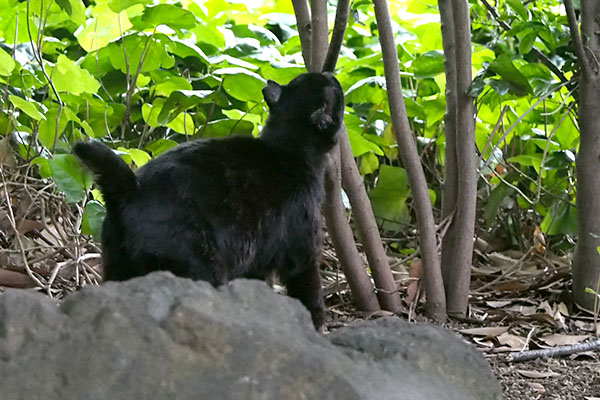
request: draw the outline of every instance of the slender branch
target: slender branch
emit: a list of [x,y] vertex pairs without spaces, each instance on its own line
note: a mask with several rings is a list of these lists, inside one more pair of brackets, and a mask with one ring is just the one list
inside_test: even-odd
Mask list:
[[402,91],[397,50],[394,38],[388,4],[386,0],[373,0],[383,59],[384,70],[387,86],[387,91],[394,132],[402,161],[406,169],[410,187],[412,191],[414,200],[420,237],[420,242],[423,258],[423,265],[426,277],[425,282],[427,297],[427,314],[438,321],[446,318],[446,306],[444,290],[440,267],[440,262],[437,250],[436,232],[431,202],[426,181],[419,157],[415,138],[409,127]]
[[338,0],[334,26],[332,36],[322,70],[332,72],[336,69],[335,68],[344,38],[345,31],[348,23],[349,11],[349,0]]
[[588,76],[591,72],[591,68],[588,60],[585,55],[585,52],[581,36],[579,31],[579,27],[577,19],[573,5],[572,0],[563,0],[567,15],[567,19],[570,30],[571,36],[573,43],[573,48],[580,62],[581,68],[582,73]]
[[569,355],[583,352],[599,350],[600,348],[600,340],[591,341],[591,342],[562,346],[546,349],[532,350],[509,354],[506,358],[506,362],[519,362],[531,360],[538,358],[546,358]]
[[307,70],[312,71],[311,54],[311,14],[307,0],[292,0],[299,35],[302,49],[302,53]]
[[327,0],[311,0],[311,12],[312,16],[311,21],[312,30],[311,45],[311,69],[308,71],[315,72],[322,71],[324,61],[328,46],[328,34],[327,9]]
[[396,312],[400,311],[401,305],[397,286],[390,268],[387,256],[383,247],[378,227],[376,223],[371,204],[366,193],[364,185],[354,159],[345,126],[341,128],[340,137],[342,186],[347,194],[351,204],[355,221],[372,273],[376,286],[377,297],[382,308],[389,311]]
[[357,307],[361,310],[371,312],[381,310],[371,282],[362,262],[355,243],[353,233],[347,221],[346,213],[342,202],[340,182],[340,151],[337,145],[331,154],[331,163],[326,172],[325,181],[327,198],[323,208],[330,237],[333,243]]

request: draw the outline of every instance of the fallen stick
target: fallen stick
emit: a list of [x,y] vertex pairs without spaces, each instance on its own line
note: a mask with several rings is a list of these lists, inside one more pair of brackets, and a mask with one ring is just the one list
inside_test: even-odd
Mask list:
[[532,350],[519,352],[510,354],[506,357],[506,362],[519,362],[526,361],[538,358],[546,358],[563,356],[587,351],[600,350],[600,340],[596,340],[594,341],[570,345],[555,347],[547,349]]

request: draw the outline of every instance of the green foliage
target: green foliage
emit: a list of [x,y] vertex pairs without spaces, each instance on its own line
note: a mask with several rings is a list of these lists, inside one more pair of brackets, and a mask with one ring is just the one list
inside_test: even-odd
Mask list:
[[[41,177],[53,179],[70,203],[83,201],[92,182],[69,152],[70,144],[87,136],[103,140],[121,151],[122,157],[137,168],[181,141],[236,135],[256,135],[267,118],[261,90],[268,78],[284,84],[304,70],[291,2],[271,0],[259,6],[227,0],[188,1],[108,0],[58,0],[54,3],[32,0],[29,5],[10,0],[0,0],[0,86],[3,92],[0,134],[10,134],[17,142],[20,155],[38,166]],[[559,14],[559,0],[513,1],[498,2],[497,19],[479,1],[471,0],[474,80],[469,92],[477,104],[476,143],[482,158],[480,187],[489,189],[479,203],[488,228],[511,213],[535,210],[536,221],[548,235],[570,235],[574,229],[574,153],[579,143],[571,79],[576,65],[570,50],[566,16]],[[372,2],[358,1],[352,3],[351,16],[336,73],[346,92],[346,125],[353,151],[370,193],[375,214],[384,229],[400,232],[411,219],[411,197],[393,133]],[[431,197],[439,207],[444,161],[445,74],[437,0],[404,0],[392,3],[403,89],[410,128],[415,132],[428,175]],[[102,214],[101,202],[86,203],[82,231],[98,236]],[[42,48],[31,47],[29,33]]]

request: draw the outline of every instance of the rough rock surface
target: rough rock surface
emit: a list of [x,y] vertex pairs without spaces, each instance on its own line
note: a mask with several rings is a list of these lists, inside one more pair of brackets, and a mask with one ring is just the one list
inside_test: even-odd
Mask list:
[[148,276],[121,283],[107,283],[99,287],[90,287],[71,295],[60,304],[37,293],[20,290],[8,290],[0,296],[0,398],[10,400],[43,398],[47,400],[80,399],[130,400],[135,399],[205,399],[209,400],[336,399],[484,400],[502,398],[501,390],[488,365],[477,351],[439,327],[411,324],[392,318],[358,323],[325,336],[314,331],[309,314],[298,301],[274,293],[263,282],[239,280],[216,290],[207,284],[174,277],[168,273],[155,273]]

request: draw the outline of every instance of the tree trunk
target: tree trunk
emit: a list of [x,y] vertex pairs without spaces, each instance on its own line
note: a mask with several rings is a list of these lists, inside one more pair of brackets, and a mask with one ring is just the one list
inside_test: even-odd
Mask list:
[[[355,243],[352,230],[347,219],[341,196],[340,148],[338,144],[332,152],[332,161],[326,172],[326,199],[323,209],[326,219],[327,228],[356,304],[360,310],[371,312],[380,310],[380,306],[374,292],[373,287]],[[312,1],[312,17],[306,0],[293,0],[302,48],[302,53],[308,70],[314,72],[323,69],[333,72],[342,43],[348,16],[349,5],[347,0],[339,0],[332,42],[328,47],[328,38],[326,1]],[[345,135],[340,134],[340,141],[349,141]],[[309,29],[300,29],[300,25]]]
[[446,178],[443,194],[450,196],[445,201],[444,217],[451,216],[451,225],[444,238],[442,255],[448,313],[456,315],[464,316],[467,310],[472,264],[474,230],[476,211],[477,172],[473,99],[466,94],[472,80],[471,65],[471,42],[469,8],[467,0],[439,0],[445,58],[445,65],[447,69],[447,90],[450,94],[445,123],[450,122],[450,136],[446,135],[446,162],[451,161],[450,165],[446,164]]
[[[585,309],[595,312],[596,296],[586,292],[586,288],[597,289],[600,278],[600,257],[597,250],[600,245],[600,173],[600,114],[597,109],[600,102],[600,75],[597,64],[600,57],[600,43],[597,33],[600,29],[600,3],[596,0],[581,0],[581,36],[579,32],[576,17],[571,0],[564,0],[575,51],[579,59],[581,72],[579,110],[580,143],[576,161],[577,187],[576,199],[578,224],[578,240],[572,265],[573,279],[573,298],[576,304]],[[587,41],[582,44],[582,36]]]
[[[445,148],[444,179],[442,190],[442,206],[441,215],[442,221],[451,221],[457,205],[458,174],[456,144],[457,86],[456,88],[457,77],[455,32],[452,17],[452,4],[447,0],[438,0],[439,7],[444,55],[444,61],[446,80],[446,113],[444,117]],[[453,265],[454,250],[455,224],[450,223],[442,240],[441,266],[446,295],[450,294],[450,272]]]
[[382,309],[394,312],[399,312],[401,307],[401,300],[381,239],[372,208],[359,172],[353,157],[352,151],[346,129],[342,128],[340,136],[342,185],[347,194],[351,204],[355,222],[370,266],[377,290],[377,297]]
[[446,307],[443,282],[441,274],[439,257],[437,252],[436,233],[431,202],[426,181],[419,157],[415,139],[409,127],[402,92],[398,62],[398,56],[392,29],[387,0],[373,0],[380,42],[382,50],[388,98],[395,137],[399,147],[399,154],[406,170],[414,202],[420,238],[420,244],[425,277],[424,285],[427,297],[427,316],[437,320],[444,320],[446,316]]
[[314,72],[321,72],[327,52],[328,44],[328,39],[327,4],[327,0],[311,0],[311,22],[312,33],[311,42],[311,69],[308,70]]
[[346,213],[341,197],[340,158],[339,146],[336,146],[332,153],[330,166],[327,170],[326,177],[326,189],[327,197],[324,208],[328,231],[332,241],[351,290],[355,302],[358,308],[363,311],[373,312],[381,309],[373,289],[372,285],[354,241],[353,232],[347,220]]

